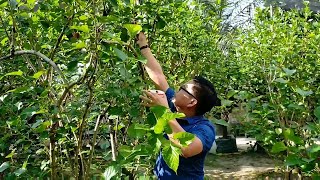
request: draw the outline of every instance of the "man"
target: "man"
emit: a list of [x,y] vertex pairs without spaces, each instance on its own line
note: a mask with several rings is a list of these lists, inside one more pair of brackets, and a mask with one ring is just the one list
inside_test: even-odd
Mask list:
[[[140,32],[137,43],[139,44],[142,54],[147,60],[145,68],[149,76],[155,85],[157,89],[165,92],[165,96],[159,96],[149,91],[144,91],[145,96],[139,96],[144,102],[144,106],[149,106],[161,105],[169,108],[174,112],[179,111],[187,116],[183,119],[171,120],[169,123],[173,133],[184,132],[188,132],[194,134],[195,138],[191,144],[187,147],[181,147],[182,154],[177,172],[177,174],[166,164],[161,154],[158,157],[155,168],[155,173],[158,178],[167,180],[172,179],[176,180],[181,179],[185,180],[190,179],[200,180],[204,179],[204,163],[205,157],[212,145],[215,139],[215,131],[213,126],[203,115],[211,110],[213,106],[218,106],[220,103],[213,85],[209,81],[202,77],[196,77],[180,87],[179,91],[175,93],[173,89],[169,88],[168,83],[160,65],[152,54],[144,34]],[[172,134],[167,136],[172,137]]]

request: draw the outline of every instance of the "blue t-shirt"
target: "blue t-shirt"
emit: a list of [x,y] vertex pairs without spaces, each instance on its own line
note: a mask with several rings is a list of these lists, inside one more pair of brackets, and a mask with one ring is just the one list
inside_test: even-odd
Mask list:
[[[197,136],[201,141],[203,145],[203,151],[197,155],[187,158],[180,156],[179,161],[179,166],[176,174],[173,170],[168,167],[163,158],[161,152],[158,156],[154,170],[156,176],[161,180],[204,180],[204,163],[205,157],[211,148],[213,143],[215,139],[215,131],[214,127],[211,122],[206,119],[202,116],[195,116],[183,119],[177,119],[178,122],[185,131],[193,134]],[[175,93],[173,89],[169,88],[166,92],[166,94],[171,111],[176,112],[176,109],[172,101],[173,97],[174,97]]]

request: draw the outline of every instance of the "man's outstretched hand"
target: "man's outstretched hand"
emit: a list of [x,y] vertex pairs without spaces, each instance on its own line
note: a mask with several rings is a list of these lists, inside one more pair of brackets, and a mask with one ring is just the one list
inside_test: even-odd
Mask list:
[[142,32],[140,32],[137,36],[136,40],[137,38],[137,43],[139,46],[140,47],[147,45],[148,45],[148,44],[145,34]]
[[145,107],[160,106],[168,107],[168,103],[166,95],[161,91],[154,93],[150,91],[143,91],[144,95],[140,95],[140,98],[143,100],[142,105],[147,106]]

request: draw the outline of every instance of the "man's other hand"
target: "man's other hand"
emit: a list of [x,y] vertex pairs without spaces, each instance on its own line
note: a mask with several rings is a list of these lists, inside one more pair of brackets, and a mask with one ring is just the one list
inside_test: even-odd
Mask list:
[[155,93],[149,90],[150,91],[145,91],[147,90],[143,91],[144,95],[140,95],[140,98],[144,101],[141,104],[147,107],[158,106],[163,106],[169,108],[167,98],[164,92],[163,91],[159,91],[155,92]]

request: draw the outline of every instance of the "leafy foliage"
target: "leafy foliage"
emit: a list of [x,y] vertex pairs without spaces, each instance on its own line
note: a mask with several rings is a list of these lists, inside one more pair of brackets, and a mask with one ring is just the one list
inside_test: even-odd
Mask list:
[[[155,157],[161,150],[167,163],[175,172],[178,167],[180,150],[163,137],[163,133],[171,133],[167,122],[184,115],[172,113],[160,106],[146,110],[139,106],[139,95],[142,89],[151,88],[142,68],[143,59],[140,55],[134,40],[136,34],[141,31],[146,32],[153,52],[162,65],[170,84],[177,86],[188,80],[195,75],[202,74],[214,82],[222,101],[222,106],[214,109],[209,115],[218,124],[227,125],[220,115],[232,110],[244,111],[245,115],[237,117],[248,133],[263,143],[264,147],[276,157],[283,157],[285,165],[300,168],[307,173],[320,174],[316,168],[319,158],[319,146],[312,142],[320,133],[319,53],[319,30],[318,15],[313,15],[307,7],[301,12],[294,10],[285,12],[280,9],[266,9],[257,11],[253,29],[246,31],[241,29],[222,35],[221,23],[224,1],[217,1],[212,8],[207,4],[194,1],[151,0],[137,1],[120,0],[104,1],[69,1],[65,0],[29,1],[11,0],[0,2],[0,163],[0,177],[11,179],[30,179],[34,177],[55,179],[66,178],[84,179],[102,177],[108,178],[147,177],[151,175]],[[187,133],[178,133],[174,138],[179,140],[182,145],[187,146],[195,136]],[[26,50],[33,50],[42,54],[21,54]]]

